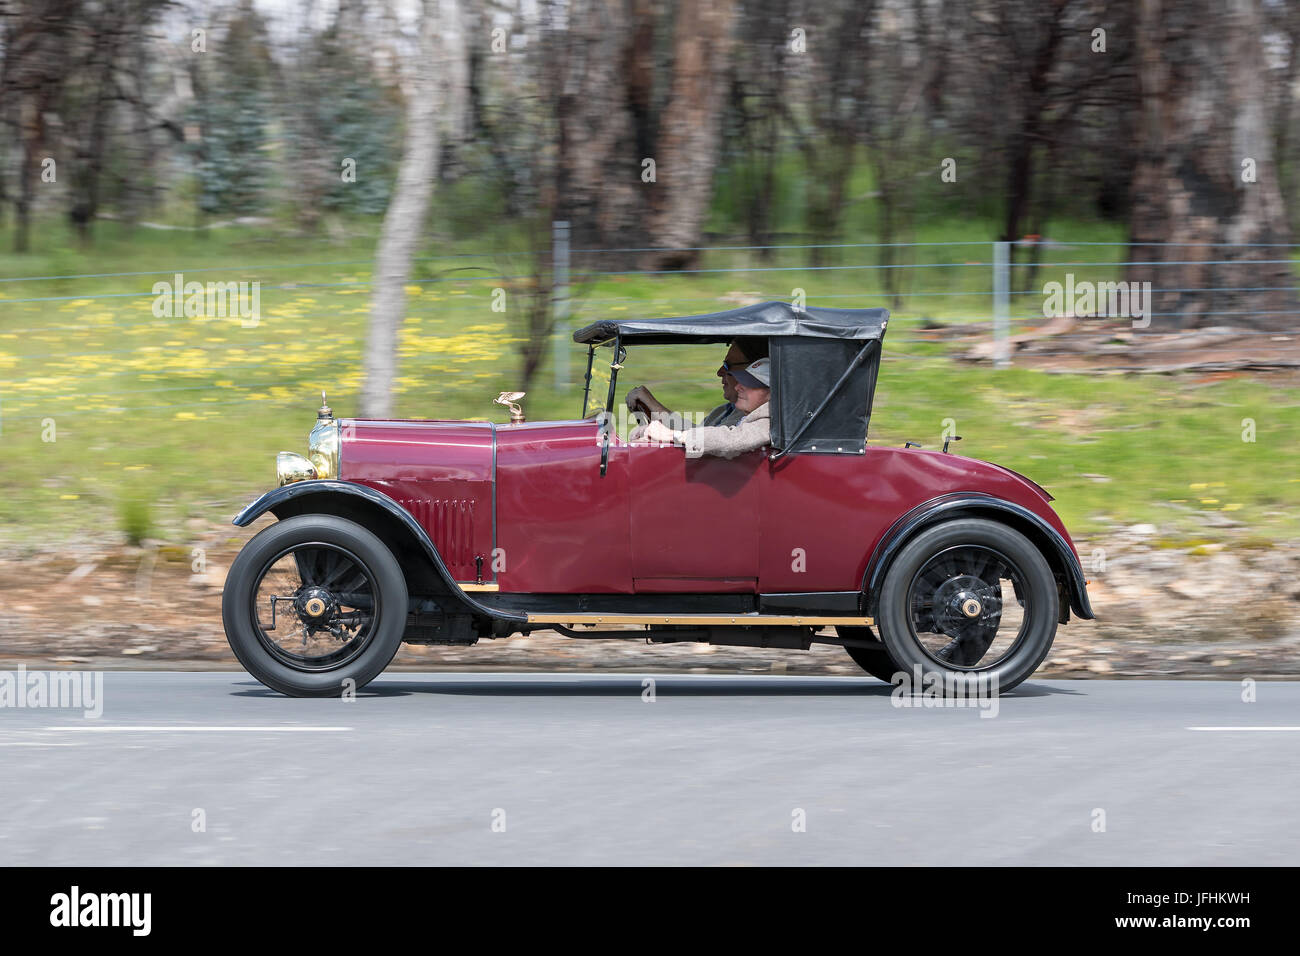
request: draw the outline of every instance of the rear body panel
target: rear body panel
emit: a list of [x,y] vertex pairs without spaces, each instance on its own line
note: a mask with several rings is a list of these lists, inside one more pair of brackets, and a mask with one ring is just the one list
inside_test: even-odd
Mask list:
[[762,592],[841,591],[861,589],[868,564],[892,526],[910,512],[932,500],[963,492],[1001,499],[1028,509],[1070,540],[1059,518],[1031,483],[1002,468],[982,461],[936,451],[869,446],[863,455],[850,458],[837,455],[796,455],[771,464],[766,471],[763,493],[760,583]]

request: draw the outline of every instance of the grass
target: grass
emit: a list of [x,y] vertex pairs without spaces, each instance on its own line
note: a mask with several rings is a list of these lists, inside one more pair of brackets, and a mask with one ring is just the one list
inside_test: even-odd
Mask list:
[[119,508],[120,527],[128,543],[134,546],[139,546],[153,534],[151,501],[141,492],[125,495],[121,500]]
[[[156,271],[155,275],[0,281],[0,542],[24,547],[110,533],[184,540],[187,518],[227,520],[240,505],[274,484],[274,455],[279,449],[303,451],[322,387],[339,415],[356,414],[375,223],[362,223],[355,237],[328,245],[245,228],[196,233],[102,228],[94,251],[82,254],[58,225],[40,231],[32,255],[0,255],[0,278]],[[1300,407],[1294,390],[1264,378],[1208,383],[1168,376],[1062,375],[961,365],[943,357],[941,345],[908,341],[922,322],[986,320],[989,308],[989,248],[981,245],[901,249],[903,264],[948,263],[950,267],[899,269],[903,299],[890,324],[871,429],[873,443],[938,445],[947,418],[965,438],[956,450],[1024,472],[1051,490],[1067,526],[1084,533],[1120,523],[1154,522],[1168,540],[1205,543],[1223,537],[1210,515],[1232,518],[1262,541],[1298,531]],[[507,418],[490,399],[518,385],[516,344],[506,315],[492,311],[493,276],[521,268],[479,242],[432,247],[426,254],[464,256],[418,262],[402,337],[396,413],[409,417]],[[805,252],[794,250],[760,261],[748,252],[709,253],[700,268],[749,270],[661,276],[608,275],[579,289],[571,323],[648,314],[683,314],[727,308],[747,296],[786,298],[801,287],[812,304],[851,306],[886,304],[880,269],[808,270]],[[634,349],[620,378],[619,394],[643,382],[672,407],[703,411],[718,403],[717,348]],[[189,280],[261,280],[261,321],[250,329],[231,319],[160,319],[153,316],[151,286],[180,270]],[[545,368],[523,403],[531,420],[575,417],[585,356],[572,346],[569,385],[557,388]],[[921,239],[984,241],[993,233],[986,224],[968,222],[931,227]],[[1076,247],[1051,252],[1055,261],[1110,261],[1116,253],[1104,247]],[[834,250],[828,266],[875,265],[875,249]],[[1080,226],[1069,231],[1075,241],[1119,239],[1108,226]],[[1101,266],[1069,266],[1078,279],[1119,278],[1117,269]],[[1242,441],[1245,418],[1255,422],[1255,442]]]

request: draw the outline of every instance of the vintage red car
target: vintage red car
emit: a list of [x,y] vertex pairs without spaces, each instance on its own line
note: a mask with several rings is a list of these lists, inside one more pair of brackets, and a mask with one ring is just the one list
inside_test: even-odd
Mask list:
[[[1004,467],[937,449],[869,445],[866,438],[888,313],[882,309],[826,309],[773,302],[702,316],[598,322],[573,334],[588,349],[583,417],[570,421],[497,423],[429,420],[336,420],[323,405],[306,456],[280,454],[280,486],[248,506],[233,521],[243,527],[269,511],[279,520],[248,541],[228,572],[222,614],[230,646],[248,671],[269,687],[294,696],[338,695],[363,686],[388,666],[400,643],[465,645],[549,628],[572,637],[680,641],[807,650],[813,642],[841,644],[864,670],[887,681],[898,672],[988,678],[1005,692],[1033,673],[1050,649],[1059,622],[1093,617],[1078,553],[1043,487]],[[618,373],[639,344],[730,343],[740,337],[765,338],[771,356],[770,443],[738,458],[689,457],[682,446],[628,442],[612,426]]]

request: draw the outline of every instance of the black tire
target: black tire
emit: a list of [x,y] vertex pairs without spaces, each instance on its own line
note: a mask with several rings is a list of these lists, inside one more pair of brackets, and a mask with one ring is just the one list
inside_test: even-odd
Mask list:
[[[1058,624],[1059,594],[1048,562],[1034,544],[1013,528],[987,519],[967,518],[948,521],[922,531],[901,550],[887,571],[879,596],[876,621],[884,646],[902,671],[944,675],[944,690],[950,690],[947,675],[970,675],[996,685],[998,693],[1009,691],[1031,675],[1049,653]],[[1010,581],[1012,598],[1008,601],[1002,581]],[[974,639],[960,627],[980,628]]]
[[[855,663],[870,675],[888,683],[892,683],[894,674],[900,671],[881,642],[878,647],[845,646],[846,652]],[[842,626],[836,625],[837,635],[844,639],[879,641],[870,627]]]
[[[270,688],[292,697],[337,697],[350,690],[358,690],[381,673],[399,649],[406,624],[408,599],[406,581],[394,556],[378,537],[354,522],[330,515],[304,515],[282,520],[260,532],[246,544],[230,567],[221,602],[226,636],[234,654],[249,673]],[[343,646],[339,662],[333,664],[327,656],[295,662],[294,656],[268,641],[267,627],[258,617],[259,589],[265,574],[291,559],[303,575],[301,555],[338,555],[341,568],[355,580],[362,580],[370,606],[369,611],[349,613],[367,616],[364,631]],[[308,632],[281,603],[279,614],[293,627],[300,627],[305,646]]]

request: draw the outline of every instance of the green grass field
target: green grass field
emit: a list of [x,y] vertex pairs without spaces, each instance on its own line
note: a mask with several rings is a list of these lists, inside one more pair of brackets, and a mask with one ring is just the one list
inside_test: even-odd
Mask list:
[[[340,416],[357,412],[376,223],[367,223],[350,239],[330,243],[273,236],[249,227],[191,233],[101,227],[94,250],[80,253],[59,226],[43,230],[30,255],[0,254],[0,544],[23,547],[124,532],[183,541],[187,518],[223,519],[274,482],[274,453],[303,450],[322,388]],[[1022,471],[1050,489],[1068,526],[1084,533],[1118,523],[1153,522],[1173,541],[1222,538],[1222,522],[1208,526],[1206,514],[1226,515],[1257,541],[1295,534],[1300,525],[1300,404],[1296,390],[1264,377],[1206,384],[1170,376],[1060,375],[964,365],[943,357],[941,345],[906,341],[925,319],[987,321],[990,307],[989,245],[899,249],[899,264],[949,263],[948,267],[899,269],[902,301],[890,323],[870,436],[875,443],[937,445],[948,418],[965,439],[956,450]],[[519,272],[524,264],[480,245],[441,243],[416,265],[402,341],[396,412],[407,417],[507,418],[491,398],[518,385],[519,358],[510,315],[492,311],[493,276]],[[811,305],[889,306],[880,270],[856,268],[876,263],[876,249],[832,250],[824,270],[809,270],[805,251],[779,251],[766,261],[749,252],[708,253],[702,270],[750,270],[661,276],[606,276],[575,289],[573,328],[600,317],[696,313],[731,307],[747,296],[787,299],[800,287]],[[647,383],[671,406],[704,412],[718,402],[717,348],[634,349],[620,377],[620,397],[632,384]],[[261,321],[247,329],[236,319],[156,318],[151,285],[180,271],[191,281],[261,281]],[[558,388],[545,368],[523,402],[531,420],[577,415],[585,353],[571,345],[569,385]],[[992,230],[971,224],[932,230],[924,240],[984,241]],[[1108,262],[1117,254],[1107,247],[1075,247],[1050,253],[1055,260]],[[1113,229],[1093,226],[1069,232],[1075,241],[1120,239]],[[1119,278],[1113,266],[1070,266],[1078,279]],[[1042,299],[1025,295],[1017,311],[1028,314]],[[1254,422],[1254,441],[1243,441],[1248,419]]]

